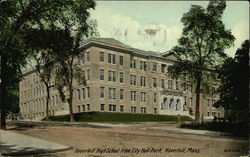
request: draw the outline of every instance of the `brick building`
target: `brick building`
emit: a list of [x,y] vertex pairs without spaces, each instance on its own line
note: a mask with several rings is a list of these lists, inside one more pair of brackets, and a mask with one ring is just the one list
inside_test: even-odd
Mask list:
[[[85,50],[84,57],[79,58],[76,62],[80,66],[84,73],[87,80],[87,85],[77,85],[74,91],[73,108],[74,113],[81,112],[97,111],[104,112],[116,112],[139,113],[157,114],[178,115],[176,114],[194,116],[195,110],[195,95],[191,87],[181,86],[183,80],[174,80],[166,75],[169,66],[174,64],[178,58],[172,53],[158,53],[136,49],[110,38],[91,38],[82,43],[80,49]],[[24,77],[20,84],[20,109],[21,115],[25,118],[41,118],[45,116],[46,91],[45,87],[34,70],[28,70],[23,73]],[[218,95],[212,93],[212,96],[205,98],[201,98],[201,116],[206,119],[211,119],[215,116],[219,117],[223,117],[223,109],[212,108],[212,104],[218,99]],[[68,114],[68,104],[64,103],[60,100],[58,91],[55,89],[51,89],[51,102],[49,106],[49,113],[53,115]]]

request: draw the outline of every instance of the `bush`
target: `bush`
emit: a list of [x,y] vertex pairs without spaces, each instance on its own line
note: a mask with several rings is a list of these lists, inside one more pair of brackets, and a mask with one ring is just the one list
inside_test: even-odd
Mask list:
[[[75,113],[74,116],[76,121],[81,122],[158,122],[163,121],[161,122],[168,121],[178,121],[178,116],[163,115],[149,114],[139,114],[123,113],[119,113],[99,112],[83,112],[81,113]],[[55,121],[66,122],[70,120],[69,115],[62,115],[58,116],[50,116],[49,119],[51,121]],[[182,121],[191,121],[192,119],[190,117],[186,116],[181,116],[180,119]]]

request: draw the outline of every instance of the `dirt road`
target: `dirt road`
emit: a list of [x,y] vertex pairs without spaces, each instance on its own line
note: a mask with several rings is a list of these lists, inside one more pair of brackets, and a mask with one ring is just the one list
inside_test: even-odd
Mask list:
[[248,141],[244,140],[228,138],[212,137],[197,135],[193,135],[174,133],[165,132],[154,130],[154,128],[175,128],[177,124],[142,124],[138,125],[114,125],[108,126],[109,128],[76,127],[56,126],[40,126],[29,128],[11,126],[10,130],[25,134],[72,147],[70,151],[48,154],[44,156],[51,156],[60,157],[64,156],[75,157],[184,157],[231,157],[240,156],[246,154],[248,151]]

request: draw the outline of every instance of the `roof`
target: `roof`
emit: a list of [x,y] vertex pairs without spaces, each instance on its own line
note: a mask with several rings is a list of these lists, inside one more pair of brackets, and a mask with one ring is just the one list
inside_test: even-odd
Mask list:
[[[178,57],[173,51],[167,51],[163,53],[156,52],[152,51],[147,51],[135,48],[134,48],[119,41],[112,38],[94,38],[92,37],[87,39],[81,43],[79,49],[83,48],[86,46],[98,45],[99,46],[105,48],[112,48],[118,51],[121,51],[133,54],[135,54],[146,57],[154,57],[166,60],[175,61],[177,61]],[[29,69],[23,69],[22,72],[24,74],[32,73],[35,70],[31,68]]]
[[97,43],[105,44],[106,45],[113,46],[124,49],[128,51],[130,51],[134,53],[137,53],[143,55],[158,57],[163,57],[165,58],[171,55],[173,55],[173,53],[169,51],[167,51],[163,53],[156,52],[152,51],[148,51],[136,48],[134,48],[119,41],[112,38],[90,38],[82,42],[80,47],[81,47],[87,44],[92,42]]
[[116,46],[127,48],[133,48],[129,46],[124,44],[124,43],[121,42],[112,38],[96,38],[92,37],[88,39],[84,41],[83,41],[81,45],[92,41],[95,41],[111,45]]

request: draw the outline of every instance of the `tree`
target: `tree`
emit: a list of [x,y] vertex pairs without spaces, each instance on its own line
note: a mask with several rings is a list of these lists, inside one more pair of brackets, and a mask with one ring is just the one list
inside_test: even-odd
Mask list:
[[[58,90],[60,94],[60,96],[63,101],[67,100],[67,102],[69,106],[70,118],[70,122],[74,122],[73,105],[73,101],[75,86],[76,83],[86,85],[85,77],[85,75],[78,64],[77,59],[81,59],[85,52],[83,49],[79,50],[80,44],[84,39],[85,39],[90,36],[98,36],[98,33],[96,29],[96,24],[94,23],[90,23],[90,24],[87,28],[83,28],[80,25],[78,29],[70,30],[65,24],[65,32],[64,36],[65,42],[63,42],[63,45],[58,56],[57,61],[60,64],[57,64],[56,71],[56,87]],[[66,88],[67,90],[64,89]]]
[[244,41],[241,47],[237,50],[234,58],[228,57],[220,69],[218,69],[219,73],[219,79],[221,80],[221,84],[219,88],[218,87],[218,91],[220,94],[220,100],[218,100],[215,104],[216,108],[222,106],[226,111],[231,112],[229,115],[231,117],[230,119],[234,118],[234,120],[237,120],[242,122],[247,121],[248,113],[248,109],[249,105],[248,100],[248,90],[249,78],[247,77],[249,73],[248,65],[249,45],[249,40],[245,40],[247,41]]
[[49,52],[45,51],[41,51],[39,56],[36,55],[31,58],[31,59],[35,61],[35,67],[34,69],[32,63],[31,66],[36,72],[39,77],[44,84],[46,88],[47,97],[46,100],[46,107],[45,111],[46,115],[46,120],[48,120],[49,112],[50,94],[50,89],[55,86],[53,85],[51,85],[52,74],[54,66],[54,64],[52,60],[52,57]]
[[222,21],[222,15],[226,5],[225,1],[210,1],[206,9],[200,6],[192,5],[190,11],[184,14],[181,20],[184,26],[181,38],[178,41],[178,46],[176,46],[171,50],[179,57],[179,62],[170,67],[169,72],[170,76],[174,78],[180,78],[178,77],[187,78],[192,83],[195,88],[196,101],[195,114],[195,118],[197,122],[200,118],[200,97],[201,93],[205,93],[207,90],[207,88],[212,81],[215,76],[214,72],[216,65],[220,64],[226,56],[223,50],[232,46],[234,39],[235,39],[230,30],[226,30],[224,25]]
[[[46,88],[47,97],[46,100],[46,120],[48,120],[49,113],[50,95],[50,89],[56,86],[54,85],[56,84],[51,84],[53,78],[54,70],[55,72],[56,59],[55,61],[56,52],[58,49],[59,44],[61,47],[61,44],[57,43],[61,43],[65,40],[62,37],[64,32],[63,30],[56,28],[55,27],[51,29],[43,29],[43,27],[42,26],[42,30],[36,31],[38,30],[32,30],[34,31],[30,32],[28,44],[31,47],[33,52],[37,52],[32,55],[31,60],[30,66],[34,69],[41,80],[44,84]],[[36,62],[32,63],[36,65],[35,66],[31,64],[34,60]]]
[[[89,13],[87,9],[94,8],[95,4],[93,0],[87,0],[83,1],[79,0],[69,0],[65,1],[57,0],[50,1],[40,0],[18,0],[10,1],[0,0],[0,38],[1,46],[0,44],[1,67],[1,101],[0,105],[1,113],[1,129],[6,129],[6,123],[5,118],[7,106],[7,98],[9,94],[8,88],[14,83],[20,82],[19,81],[22,76],[21,69],[26,63],[27,59],[33,52],[29,45],[30,37],[30,32],[44,30],[40,28],[50,29],[55,28],[60,29],[62,21],[68,21],[68,27],[74,28],[74,24],[84,26],[81,28],[87,28],[89,23],[88,19]],[[43,39],[46,41],[50,39]]]

